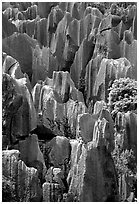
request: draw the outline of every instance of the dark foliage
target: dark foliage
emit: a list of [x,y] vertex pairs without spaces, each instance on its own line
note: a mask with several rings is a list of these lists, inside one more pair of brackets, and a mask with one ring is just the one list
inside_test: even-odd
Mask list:
[[137,108],[137,83],[134,79],[126,78],[120,78],[119,80],[115,80],[112,85],[112,86],[109,90],[108,105],[110,109],[111,113],[114,119],[118,112],[125,112],[138,109]]

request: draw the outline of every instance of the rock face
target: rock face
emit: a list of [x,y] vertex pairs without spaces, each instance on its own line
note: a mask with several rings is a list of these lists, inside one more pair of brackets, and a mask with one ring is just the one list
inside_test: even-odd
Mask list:
[[57,136],[50,141],[51,142],[46,143],[45,150],[45,151],[47,155],[47,164],[49,169],[48,170],[45,176],[45,181],[46,181],[43,185],[43,201],[47,201],[47,202],[51,201],[55,202],[57,201],[61,201],[63,198],[63,193],[68,191],[68,186],[66,180],[69,170],[69,164],[71,149],[71,147],[68,139],[64,137],[60,136]]
[[50,151],[49,152],[49,163],[55,167],[60,168],[58,167],[63,168],[64,168],[64,164],[65,165],[69,162],[70,156],[70,144],[68,139],[64,137],[60,136],[57,136],[54,138],[47,144],[47,149],[48,147]]
[[39,2],[38,5],[38,13],[40,17],[44,18],[48,17],[48,15],[50,12],[52,7],[56,6],[58,4],[55,2]]
[[38,112],[39,106],[39,102],[41,90],[43,86],[43,84],[41,83],[36,83],[32,90],[32,95],[34,106],[36,110],[37,114]]
[[46,168],[44,158],[39,146],[37,135],[31,135],[26,139],[22,141],[19,141],[19,144],[17,148],[19,149],[20,153],[20,159],[28,166],[36,168],[38,170],[38,174],[41,182],[42,182],[42,178],[43,179],[46,172]]
[[65,126],[70,126],[70,130],[75,136],[76,129],[77,117],[79,113],[83,113],[86,112],[86,107],[84,103],[82,102],[84,101],[82,93],[75,88],[73,81],[72,81],[68,72],[64,72],[60,71],[61,72],[54,72],[53,75],[53,79],[51,85],[44,85],[41,90],[39,102],[39,109],[38,111],[41,117],[41,120],[39,117],[38,121],[47,128],[52,129],[56,135],[63,135],[65,130]]
[[[102,109],[100,113],[96,115],[91,115],[87,113],[78,116],[78,128],[79,135],[82,139],[81,142],[77,141],[71,141],[71,145],[72,149],[71,154],[71,167],[68,176],[67,180],[69,185],[69,193],[70,193],[77,197],[77,201],[83,202],[86,201],[90,202],[91,201],[97,202],[98,201],[118,201],[118,190],[117,181],[115,173],[115,169],[113,161],[110,155],[114,148],[114,129],[112,119],[110,114],[106,109]],[[115,189],[117,191],[112,191]]]
[[53,38],[51,42],[51,48],[52,52],[57,58],[59,65],[59,67],[61,67],[63,58],[64,44],[65,46],[66,36],[66,30],[69,24],[72,20],[72,18],[69,12],[66,12],[64,16],[61,21],[60,21],[58,25],[55,33]]
[[[38,174],[36,169],[27,167],[24,163],[23,161],[19,160],[19,151],[17,150],[5,150],[7,151],[3,151],[2,159],[3,169],[3,174],[8,181],[7,180],[7,185],[9,185],[11,189],[12,188],[11,184],[14,183],[14,191],[13,191],[15,199],[14,201],[23,202],[41,201],[42,197],[42,192],[40,186],[40,182],[38,178]],[[4,190],[8,193],[9,196],[10,194],[8,187]],[[14,200],[10,200],[8,201],[12,201]]]
[[[124,78],[137,79],[137,4],[133,2],[121,2],[115,3],[107,2],[2,2],[2,8],[2,112],[2,123],[3,175],[2,179],[3,201],[32,202],[98,202],[133,201],[136,196],[136,176],[133,171],[135,184],[129,181],[128,173],[120,175],[118,167],[128,171],[132,162],[128,165],[120,167],[126,159],[122,159],[121,163],[116,163],[121,159],[122,153],[115,157],[116,145],[123,150],[133,150],[136,161],[137,155],[137,112],[118,112],[114,122],[112,118],[113,114],[108,99],[110,88],[114,86],[114,80]],[[122,101],[126,106],[126,98]],[[130,190],[128,181],[132,187]],[[118,89],[121,90],[121,84]]]
[[66,105],[67,113],[68,123],[70,127],[70,130],[73,135],[76,135],[76,131],[77,125],[78,115],[81,114],[86,113],[87,111],[87,109],[84,103],[82,102],[78,102],[73,100],[69,100]]
[[34,86],[39,80],[43,80],[43,81],[48,77],[52,78],[53,74],[53,71],[57,71],[58,70],[58,66],[57,57],[52,54],[50,49],[46,47],[43,47],[41,50],[38,45],[37,45],[33,51],[32,58],[32,70],[33,74],[32,75],[32,86]]
[[[79,83],[80,77],[84,77],[85,73],[83,72],[85,72],[85,68],[90,59],[91,59],[93,52],[94,49],[93,44],[91,40],[90,41],[86,38],[85,38],[80,46],[80,47],[75,55],[75,58],[73,63],[71,67],[70,73],[71,77],[75,84],[76,88],[79,88]],[[81,61],[80,59],[82,58],[83,60]]]
[[[75,157],[73,165],[69,173],[70,179],[69,189],[69,193],[72,193],[77,199],[77,201],[83,202],[88,201],[88,202],[92,201],[96,202],[99,201],[103,202],[112,201],[118,201],[118,195],[117,183],[115,175],[115,171],[113,162],[110,156],[106,153],[105,149],[101,150],[95,147],[93,142],[91,142],[86,145],[84,144],[79,144],[74,157]],[[114,188],[117,191],[117,192],[114,192]]]
[[[6,103],[4,107],[5,109],[6,114],[8,114],[7,119],[7,125],[9,125],[8,129],[10,130],[9,136],[11,139],[11,143],[15,142],[16,140],[17,139],[23,136],[27,136],[32,129],[36,128],[37,123],[36,112],[33,103],[31,95],[26,85],[26,78],[16,79],[11,77],[7,74],[3,73],[3,97],[8,98],[11,94],[11,98],[8,100],[6,100]],[[9,90],[8,92],[6,91]]]
[[78,120],[77,135],[76,133],[77,138],[79,138],[81,137],[85,144],[86,143],[92,141],[94,141],[94,143],[96,146],[97,147],[102,145],[102,144],[107,147],[107,151],[111,151],[110,152],[114,149],[114,125],[110,112],[104,108],[103,108],[96,114],[91,115],[87,113],[86,113],[78,115]]
[[81,92],[78,91],[78,89],[76,89],[74,84],[70,76],[69,72],[62,72],[64,71],[56,72],[54,70],[53,75],[53,86],[54,90],[61,98],[62,103],[66,103],[70,98],[75,101],[77,100],[78,101],[84,102],[84,100]]
[[94,86],[93,92],[94,90],[94,96],[97,96],[99,100],[102,100],[107,101],[108,93],[108,88],[116,78],[117,79],[121,78],[128,77],[132,71],[132,68],[130,62],[125,58],[121,58],[116,60],[110,59],[106,59],[104,58],[101,62],[99,71],[98,72]]
[[3,151],[2,158],[3,172],[5,177],[9,177],[9,176],[15,180],[15,179],[17,175],[18,162],[19,158],[19,154],[20,154],[18,150],[14,150],[6,151],[7,150]]
[[43,202],[59,202],[61,200],[62,196],[61,189],[59,184],[49,183],[48,184],[47,182],[43,184]]
[[9,22],[7,18],[2,14],[2,29],[3,27],[2,32],[2,38],[6,38],[13,34],[13,33],[17,31],[17,29],[15,25],[13,23]]
[[[37,42],[28,36],[29,35],[24,34],[14,33],[15,34],[11,35],[3,40],[2,44],[2,48],[4,52],[5,52],[9,55],[16,59],[20,64],[22,72],[28,74],[29,78],[31,78],[32,72],[32,48],[35,47],[35,46]],[[22,50],[21,48],[22,46]]]
[[70,79],[69,74],[68,72],[64,73],[66,72],[53,72],[53,87],[55,92],[61,97],[61,101],[64,103],[65,103],[69,100],[70,90]]
[[64,191],[65,189],[65,188],[64,184],[62,180],[66,179],[65,178],[64,171],[61,170],[61,168],[58,168],[50,167],[47,172],[46,176],[45,177],[46,182],[51,183],[55,183],[60,185],[61,191]]
[[8,74],[14,78],[19,79],[24,77],[23,73],[22,72],[19,64],[17,60],[16,60],[12,57],[8,55],[6,55],[3,63],[3,73],[7,73]]
[[[59,102],[60,100],[60,98],[58,94],[55,94],[52,88],[46,85],[42,88],[41,92],[39,104],[39,113],[42,114],[42,124],[46,127],[50,129],[51,129],[56,118],[62,120],[64,116],[64,104],[61,104],[57,102],[57,98]],[[53,127],[54,129],[55,127],[55,126]]]
[[97,101],[94,106],[94,110],[93,113],[96,114],[100,113],[105,106],[106,108],[106,103],[103,101]]
[[134,150],[135,156],[137,156],[137,145],[136,147],[137,143],[137,117],[136,113],[129,111],[126,113],[121,113],[119,112],[116,119],[117,130],[120,134],[122,130],[125,130],[124,135],[123,143],[121,144],[123,149],[130,149]]
[[[99,55],[95,58],[90,60],[87,65],[86,67],[85,78],[85,87],[86,99],[86,103],[89,104],[90,100],[92,100],[94,95],[93,94],[93,89],[95,82],[99,69],[101,61],[103,58],[103,56]],[[94,102],[95,104],[95,101]]]
[[42,197],[42,191],[40,187],[40,181],[38,179],[38,174],[36,169],[27,167],[26,166],[23,161],[19,160],[18,165],[18,189],[20,189],[18,193],[19,199],[20,197],[20,202],[23,201],[28,202],[28,201],[32,202],[41,201]]
[[78,115],[78,121],[77,134],[78,136],[76,137],[81,137],[85,144],[86,143],[92,141],[93,137],[93,132],[95,123],[97,120],[98,115],[93,115],[93,116],[87,113],[82,114]]
[[[137,79],[137,56],[136,58],[137,54],[136,55],[137,51],[137,42],[136,40],[128,41],[127,43],[126,39],[125,40],[124,38],[121,42],[120,46],[122,47],[120,47],[121,51],[121,56],[124,57],[129,60],[132,66],[132,72],[129,74],[131,74],[130,77],[136,79]],[[125,33],[125,39],[126,37],[126,35]]]

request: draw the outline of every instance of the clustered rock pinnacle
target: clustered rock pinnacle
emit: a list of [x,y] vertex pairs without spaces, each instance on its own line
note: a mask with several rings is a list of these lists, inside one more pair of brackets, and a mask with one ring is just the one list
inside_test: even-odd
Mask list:
[[[120,111],[113,116],[112,111],[112,100],[110,96],[110,88],[115,80],[126,79],[137,81],[137,6],[135,2],[129,3],[123,2],[115,3],[67,2],[3,2],[2,7],[2,129],[2,200],[9,202],[99,202],[136,201],[135,179],[130,177],[125,172],[119,173],[117,157],[114,156],[119,150],[124,151],[132,150],[135,156],[134,165],[136,164],[137,154],[137,114],[136,105],[132,106],[134,110]],[[130,183],[132,179],[132,189]]]

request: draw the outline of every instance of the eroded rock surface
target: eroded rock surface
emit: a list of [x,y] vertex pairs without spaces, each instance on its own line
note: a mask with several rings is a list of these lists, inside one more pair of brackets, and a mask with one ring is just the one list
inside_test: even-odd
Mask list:
[[[3,75],[2,93],[3,101],[2,126],[3,170],[2,185],[3,201],[32,202],[96,202],[135,201],[136,195],[136,174],[133,179],[126,173],[119,174],[119,167],[127,171],[130,165],[122,166],[126,158],[120,160],[120,166],[116,164],[121,157],[114,157],[114,152],[119,144],[120,151],[133,150],[136,161],[137,149],[137,111],[118,112],[115,121],[113,121],[108,101],[110,87],[115,79],[126,78],[137,79],[137,6],[135,2],[120,2],[116,3],[108,2],[14,2],[8,3],[2,2],[2,71]],[[132,189],[128,188],[130,183]],[[133,105],[136,110],[136,104]]]
[[[21,161],[19,156],[20,154],[18,150],[7,150],[3,151],[3,155],[2,161],[3,167],[3,174],[6,179],[2,182],[5,182],[7,178],[7,185],[9,185],[9,189],[8,187],[4,190],[8,193],[9,196],[10,194],[10,188],[13,188],[12,195],[15,199],[14,201],[22,202],[26,202],[41,201],[42,197],[42,191],[40,186],[40,182],[38,178],[38,173],[36,169],[32,167],[31,168],[27,167],[23,161]],[[13,201],[13,198],[10,198],[12,199],[8,201]],[[13,184],[14,184],[14,186],[10,186]]]
[[111,158],[111,156],[106,153],[105,149],[97,148],[99,147],[94,147],[94,142],[91,142],[86,145],[84,144],[80,144],[77,149],[75,155],[75,159],[72,167],[69,173],[69,176],[71,173],[71,179],[69,187],[69,193],[71,193],[75,196],[77,197],[77,201],[83,202],[88,201],[93,201],[95,202],[100,201],[104,202],[111,201],[118,201],[118,190],[117,183],[115,175],[115,171],[114,164]]

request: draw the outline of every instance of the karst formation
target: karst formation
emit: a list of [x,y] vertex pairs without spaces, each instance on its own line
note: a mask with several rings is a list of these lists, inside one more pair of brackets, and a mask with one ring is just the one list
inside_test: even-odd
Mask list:
[[61,2],[2,2],[2,9],[2,201],[11,202],[122,202],[137,202],[137,2],[131,2]]

